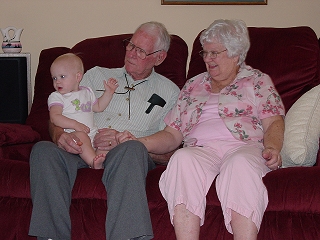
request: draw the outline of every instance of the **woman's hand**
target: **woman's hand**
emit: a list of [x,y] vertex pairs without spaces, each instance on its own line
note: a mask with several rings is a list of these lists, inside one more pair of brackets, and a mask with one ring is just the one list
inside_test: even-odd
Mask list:
[[105,151],[109,151],[113,148],[118,145],[118,143],[116,139],[116,134],[120,133],[119,132],[113,129],[105,128],[101,129],[99,129],[98,132],[95,137],[93,143],[94,147],[100,150]]
[[282,161],[281,156],[279,151],[271,147],[266,147],[262,152],[262,154],[263,158],[267,161],[266,163],[267,167],[271,169],[271,170],[275,170],[281,167],[282,165]]

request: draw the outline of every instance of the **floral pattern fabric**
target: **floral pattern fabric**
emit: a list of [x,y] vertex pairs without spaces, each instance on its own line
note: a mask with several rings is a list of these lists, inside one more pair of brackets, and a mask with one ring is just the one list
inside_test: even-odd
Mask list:
[[[263,142],[263,136],[262,119],[278,115],[285,115],[285,110],[281,98],[274,85],[270,77],[258,70],[254,69],[247,65],[243,64],[240,69],[235,79],[231,84],[220,91],[219,98],[219,105],[218,107],[219,115],[234,138],[243,141],[248,141]],[[189,79],[181,91],[177,102],[175,106],[166,116],[165,121],[167,125],[181,131],[184,137],[188,136],[191,130],[199,122],[203,107],[208,100],[211,92],[211,76],[206,72]]]

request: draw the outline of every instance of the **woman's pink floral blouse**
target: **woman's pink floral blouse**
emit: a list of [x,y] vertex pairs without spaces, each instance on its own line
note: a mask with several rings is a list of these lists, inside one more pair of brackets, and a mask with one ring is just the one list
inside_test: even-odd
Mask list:
[[[262,119],[277,115],[285,115],[285,110],[280,96],[276,90],[270,77],[260,71],[243,64],[240,69],[233,83],[221,90],[219,97],[219,114],[228,129],[236,139],[243,141],[248,141],[263,142],[263,132],[261,120]],[[181,131],[185,138],[197,123],[200,118],[203,106],[205,105],[211,93],[211,79],[208,73],[206,72],[189,79],[181,91],[177,102],[171,111],[166,116],[165,121],[167,125]]]

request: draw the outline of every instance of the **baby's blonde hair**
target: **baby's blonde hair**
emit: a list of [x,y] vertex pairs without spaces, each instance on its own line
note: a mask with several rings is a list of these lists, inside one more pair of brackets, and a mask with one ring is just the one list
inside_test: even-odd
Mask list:
[[84,72],[84,68],[83,63],[80,57],[73,53],[68,53],[61,55],[54,60],[52,64],[56,63],[60,61],[68,61],[76,69],[83,74]]

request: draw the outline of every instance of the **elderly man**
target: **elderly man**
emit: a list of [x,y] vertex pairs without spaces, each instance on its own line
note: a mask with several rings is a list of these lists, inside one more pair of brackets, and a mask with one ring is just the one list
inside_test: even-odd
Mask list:
[[[124,41],[126,50],[123,68],[113,69],[94,67],[86,72],[82,81],[82,85],[91,87],[96,92],[98,98],[103,85],[103,80],[113,77],[117,79],[119,86],[106,110],[95,115],[95,120],[98,127],[100,129],[94,140],[94,147],[108,151],[104,165],[104,173],[102,179],[108,195],[108,210],[106,220],[106,239],[111,240],[144,239],[153,239],[153,233],[145,190],[145,178],[149,170],[154,168],[155,164],[143,145],[135,141],[129,141],[118,145],[115,135],[127,129],[137,137],[147,136],[164,128],[164,117],[176,102],[179,91],[178,87],[168,79],[156,73],[153,67],[162,63],[166,57],[170,44],[170,36],[164,26],[157,22],[148,22],[139,26],[131,38]],[[53,142],[40,142],[35,145],[31,153],[30,168],[31,193],[33,206],[29,235],[36,236],[40,239],[71,239],[71,223],[69,213],[71,198],[71,193],[77,174],[77,169],[89,167],[78,155],[82,150],[80,141],[74,134],[65,132],[51,123],[50,130]],[[150,104],[146,101],[156,95],[165,105],[154,107],[150,112],[146,111]]]

